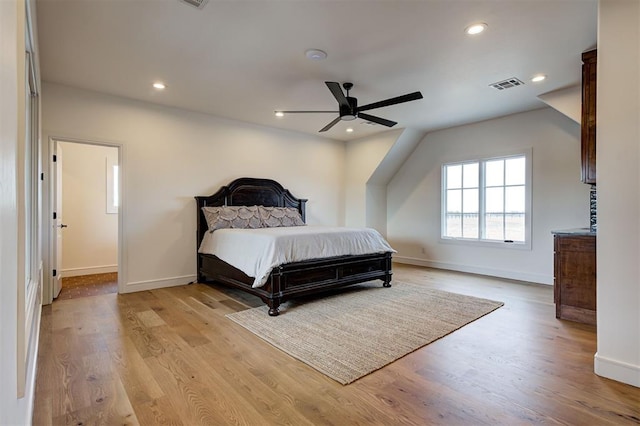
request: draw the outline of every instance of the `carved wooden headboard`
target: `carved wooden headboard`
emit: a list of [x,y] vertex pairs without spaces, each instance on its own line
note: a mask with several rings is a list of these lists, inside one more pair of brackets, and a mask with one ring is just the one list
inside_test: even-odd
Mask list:
[[292,207],[297,209],[300,213],[303,221],[306,221],[305,216],[305,204],[308,199],[301,199],[294,196],[278,182],[270,179],[254,178],[245,177],[234,180],[226,186],[222,186],[215,194],[208,196],[196,196],[197,208],[197,245],[199,245],[208,229],[205,217],[202,211],[202,207],[209,206],[244,206],[261,205],[269,207]]

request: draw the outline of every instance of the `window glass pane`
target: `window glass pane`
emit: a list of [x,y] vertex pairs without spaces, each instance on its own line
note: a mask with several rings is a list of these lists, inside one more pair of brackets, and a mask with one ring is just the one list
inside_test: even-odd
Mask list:
[[505,240],[511,240],[515,242],[525,242],[525,216],[524,212],[519,214],[505,214]]
[[476,214],[463,214],[463,224],[462,233],[464,238],[479,238],[479,216],[476,212]]
[[503,232],[504,226],[504,216],[501,214],[485,214],[485,238],[491,240],[504,240],[504,236]]
[[462,209],[463,213],[479,213],[479,200],[478,189],[465,189],[461,192],[463,192],[463,202]]
[[475,188],[479,186],[478,179],[479,163],[469,163],[463,165],[463,188]]
[[30,59],[31,55],[27,51],[26,58],[26,67],[25,96],[25,123],[24,162],[24,222],[25,242],[24,246],[25,286],[28,286],[31,279],[31,274],[32,270],[31,265],[31,244],[33,244],[32,234],[33,228],[33,213],[34,211],[32,203],[33,199],[32,195],[33,189],[32,176],[34,172],[32,166],[32,127],[33,121],[32,111],[33,111],[31,94],[32,90],[30,83]]
[[462,190],[447,190],[447,213],[462,213]]
[[504,210],[503,197],[503,193],[504,189],[502,186],[497,188],[487,188],[485,194],[485,211],[488,213],[502,213]]
[[525,186],[516,186],[512,187],[505,187],[505,212],[512,213],[516,212],[521,213],[525,212]]
[[504,160],[492,160],[485,163],[485,186],[500,186],[504,184]]
[[113,206],[118,208],[119,204],[119,169],[118,165],[114,165],[113,168]]
[[447,214],[446,219],[446,225],[445,236],[447,237],[458,238],[462,237],[462,223],[461,225],[462,215],[460,214]]
[[525,172],[526,166],[525,157],[514,157],[506,160],[505,165],[505,175],[506,185],[525,185]]
[[446,167],[447,188],[461,188],[462,184],[462,165],[452,165]]

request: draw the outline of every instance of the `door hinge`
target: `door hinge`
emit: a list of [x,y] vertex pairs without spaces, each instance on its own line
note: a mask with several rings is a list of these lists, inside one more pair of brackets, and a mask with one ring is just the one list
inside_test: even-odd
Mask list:
[[53,155],[53,162],[56,162],[57,160],[57,155]]
[[55,212],[53,212],[53,219],[57,219],[57,213]]
[[55,277],[57,274],[57,270],[55,269],[53,269],[53,276]]

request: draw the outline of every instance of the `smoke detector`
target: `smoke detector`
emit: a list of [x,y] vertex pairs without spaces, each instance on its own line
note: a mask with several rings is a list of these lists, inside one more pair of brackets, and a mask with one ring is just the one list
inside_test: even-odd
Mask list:
[[178,0],[179,2],[187,4],[194,7],[198,9],[203,9],[206,4],[209,0]]

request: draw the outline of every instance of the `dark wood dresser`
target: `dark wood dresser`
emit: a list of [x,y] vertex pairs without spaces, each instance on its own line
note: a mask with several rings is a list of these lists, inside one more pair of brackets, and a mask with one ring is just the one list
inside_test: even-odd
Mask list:
[[590,184],[596,184],[597,175],[596,170],[596,90],[597,78],[596,74],[597,62],[597,49],[582,53],[582,107],[581,130],[581,158],[582,168],[581,179],[583,183]]
[[554,237],[554,300],[556,307],[556,318],[596,325],[596,234],[588,229],[575,229],[562,231],[553,231]]

